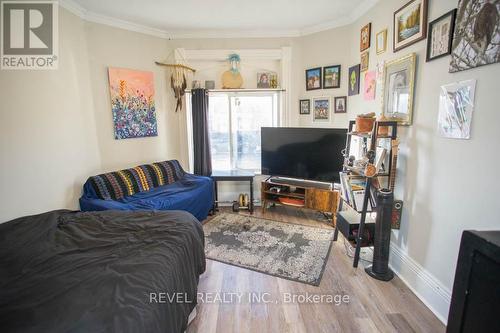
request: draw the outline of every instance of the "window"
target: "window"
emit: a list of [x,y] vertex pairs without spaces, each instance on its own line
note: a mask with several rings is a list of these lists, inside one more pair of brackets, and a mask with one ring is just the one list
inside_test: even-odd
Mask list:
[[209,96],[209,129],[213,170],[230,170],[239,169],[260,172],[261,156],[260,127],[278,127],[279,92],[268,91],[264,92],[211,92]]

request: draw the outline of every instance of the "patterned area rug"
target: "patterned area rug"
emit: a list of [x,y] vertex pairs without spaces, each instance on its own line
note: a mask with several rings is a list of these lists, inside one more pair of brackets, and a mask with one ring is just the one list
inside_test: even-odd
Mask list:
[[207,258],[291,280],[305,283],[316,286],[320,284],[321,278],[329,255],[333,237],[333,230],[286,223],[235,214],[222,213],[203,225],[206,241],[205,250]]

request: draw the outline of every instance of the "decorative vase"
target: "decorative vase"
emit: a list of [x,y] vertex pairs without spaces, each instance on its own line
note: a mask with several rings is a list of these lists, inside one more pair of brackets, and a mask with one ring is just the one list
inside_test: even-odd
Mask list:
[[243,85],[243,79],[240,73],[239,72],[235,73],[233,71],[229,70],[223,73],[222,78],[222,88],[225,89],[238,89],[242,87]]
[[[389,127],[387,126],[379,126],[378,129],[378,135],[381,136],[387,136],[389,133]],[[387,119],[386,117],[382,115],[379,119],[379,121],[386,121]]]
[[369,118],[357,116],[355,121],[356,131],[356,132],[363,133],[367,133],[372,131],[375,120],[375,118]]
[[239,55],[235,54],[230,54],[227,59],[231,65],[231,69],[223,73],[222,78],[222,89],[240,89],[243,85],[243,79],[240,73],[238,68],[240,61]]

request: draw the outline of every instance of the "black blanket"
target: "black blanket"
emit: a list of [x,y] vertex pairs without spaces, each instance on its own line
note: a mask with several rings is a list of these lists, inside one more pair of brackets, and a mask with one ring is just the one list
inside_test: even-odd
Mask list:
[[[130,212],[120,211],[88,212],[56,211],[18,219],[0,225],[0,332],[181,332],[185,330],[188,316],[195,304],[199,276],[205,269],[204,242],[203,230],[199,222],[189,213],[180,211],[160,212]],[[185,293],[188,303],[159,303],[149,301],[159,294]]]

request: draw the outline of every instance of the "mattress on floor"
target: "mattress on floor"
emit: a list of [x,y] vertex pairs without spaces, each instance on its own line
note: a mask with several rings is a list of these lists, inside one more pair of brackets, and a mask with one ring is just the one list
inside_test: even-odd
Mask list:
[[[192,214],[182,211],[136,211],[75,212],[60,210],[39,215],[21,218],[0,225],[0,327],[2,332],[181,332],[185,330],[189,315],[195,306],[199,276],[205,269],[204,241],[203,230],[198,220]],[[181,293],[191,302],[177,303],[163,303],[151,302],[152,293]]]

